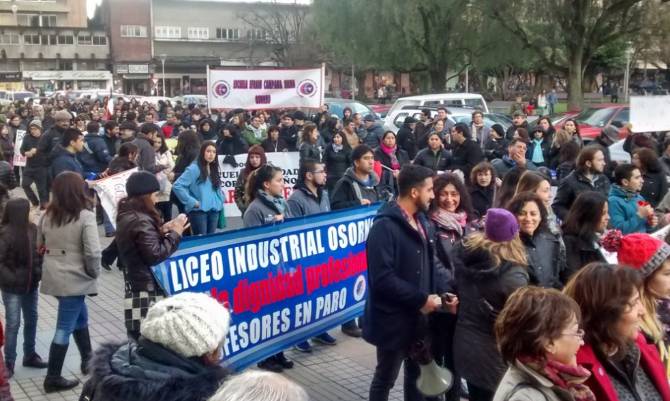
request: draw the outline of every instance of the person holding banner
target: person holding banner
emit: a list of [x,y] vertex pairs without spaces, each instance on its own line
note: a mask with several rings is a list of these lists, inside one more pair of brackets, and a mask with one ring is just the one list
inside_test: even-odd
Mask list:
[[[268,164],[264,164],[257,169],[250,175],[247,187],[247,193],[246,197],[250,201],[249,206],[243,214],[243,222],[245,228],[277,223],[283,222],[285,218],[292,217],[287,203],[283,196],[284,186],[283,169]],[[283,369],[291,369],[294,363],[286,358],[283,352],[280,352],[258,363],[259,368],[280,373]]]
[[[292,217],[301,217],[321,213],[325,213],[330,211],[330,205],[328,196],[328,192],[324,189],[326,182],[326,174],[323,164],[312,160],[307,160],[301,163],[298,175],[299,177],[293,192],[287,201],[289,210]],[[336,339],[326,332],[313,338],[313,341],[327,345],[335,345]],[[312,352],[310,343],[307,340],[296,345],[296,350],[303,352]]]
[[155,207],[160,189],[160,185],[155,175],[144,171],[132,173],[126,183],[127,197],[121,200],[118,205],[116,244],[120,260],[126,268],[124,275],[125,287],[124,310],[126,327],[129,337],[135,339],[139,337],[141,320],[145,317],[150,304],[164,297],[164,293],[156,281],[151,271],[151,266],[160,263],[176,251],[184,231],[188,226],[188,221],[185,215],[181,214],[171,221],[164,223]]
[[194,235],[210,234],[215,232],[219,224],[220,216],[223,210],[224,199],[222,194],[218,163],[215,143],[206,140],[201,146],[198,159],[189,166],[174,184],[174,193],[183,204],[192,225],[192,231]]
[[[389,204],[379,212],[370,230],[366,246],[367,256],[369,290],[365,308],[363,331],[363,338],[376,347],[377,364],[370,387],[369,401],[381,401],[388,400],[390,390],[395,384],[400,368],[404,363],[404,399],[408,401],[419,401],[425,399],[416,387],[419,374],[419,364],[408,355],[411,347],[420,340],[425,346],[429,330],[426,316],[442,309],[443,302],[439,294],[446,292],[446,281],[439,278],[434,262],[434,234],[426,214],[434,197],[433,186],[433,170],[417,165],[405,165],[399,173],[399,199]],[[452,305],[454,309],[458,302],[454,300]]]

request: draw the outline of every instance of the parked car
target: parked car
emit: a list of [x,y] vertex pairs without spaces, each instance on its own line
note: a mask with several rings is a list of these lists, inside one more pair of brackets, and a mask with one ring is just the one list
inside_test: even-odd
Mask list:
[[[577,121],[582,138],[586,140],[591,140],[597,137],[605,126],[609,125],[613,125],[620,128],[630,120],[630,109],[628,104],[615,104],[603,104],[591,106],[572,118]],[[564,121],[555,125],[556,128],[562,128]]]
[[392,105],[390,104],[373,104],[368,106],[380,117],[378,118],[384,119],[388,113]]
[[623,145],[626,139],[622,139],[607,147],[609,148],[610,156],[611,161],[616,162],[620,164],[626,164],[631,163],[631,158],[630,154],[623,149]]
[[[437,107],[425,107],[418,109],[411,106],[406,106],[389,114],[385,120],[384,128],[393,132],[397,132],[403,124],[406,117],[411,116],[419,120],[424,109],[430,110],[431,119],[436,117],[437,111]],[[465,123],[469,125],[472,120],[472,109],[464,108],[448,108],[447,112],[448,114],[447,118],[454,124],[461,122]],[[495,124],[501,124],[505,130],[512,124],[512,119],[503,114],[495,113],[484,113],[484,122],[485,126],[490,127]],[[391,125],[385,122],[391,120]]]
[[188,94],[186,95],[178,96],[171,99],[173,106],[176,102],[181,101],[182,105],[186,106],[191,104],[195,104],[201,106],[207,106],[208,102],[207,101],[207,95],[200,95]]
[[437,94],[414,96],[398,98],[388,112],[385,123],[390,126],[394,122],[390,117],[394,112],[408,106],[415,106],[416,109],[422,109],[428,107],[445,107],[449,110],[451,108],[466,108],[472,111],[478,109],[488,114],[489,110],[486,101],[481,94],[467,93],[446,93],[442,94]]
[[376,119],[380,119],[376,112],[368,106],[362,103],[350,99],[336,98],[325,98],[323,102],[329,106],[329,113],[332,115],[337,115],[340,119],[343,118],[343,111],[346,106],[352,109],[353,113],[360,113],[364,117],[367,115],[373,115]]

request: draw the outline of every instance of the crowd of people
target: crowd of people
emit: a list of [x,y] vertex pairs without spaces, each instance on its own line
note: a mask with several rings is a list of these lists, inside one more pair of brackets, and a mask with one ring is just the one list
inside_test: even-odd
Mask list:
[[[248,387],[263,395],[274,388],[288,400],[307,399],[303,389],[275,375],[294,366],[282,351],[258,363],[260,370],[233,377],[218,367],[229,320],[228,311],[209,298],[185,295],[167,298],[149,269],[175,252],[183,236],[211,234],[227,226],[218,160],[236,166],[234,155],[247,154],[233,191],[245,228],[280,223],[286,219],[358,206],[380,207],[367,241],[369,291],[363,318],[343,323],[342,333],[362,338],[376,347],[377,366],[370,387],[370,401],[387,400],[403,364],[405,400],[427,400],[416,383],[421,367],[411,351],[418,341],[429,345],[434,361],[452,371],[455,380],[445,399],[496,400],[670,400],[669,316],[670,245],[649,234],[669,224],[670,141],[662,135],[629,133],[624,147],[631,156],[631,163],[612,162],[608,148],[618,137],[619,129],[608,126],[589,144],[580,136],[577,121],[569,120],[558,130],[543,116],[531,131],[523,111],[514,111],[512,127],[485,126],[482,112],[474,111],[471,124],[451,122],[447,109],[425,110],[419,120],[408,116],[398,133],[384,129],[374,115],[363,116],[345,107],[342,115],[331,114],[326,106],[311,116],[301,111],[213,111],[194,105],[116,101],[111,114],[105,101],[71,101],[59,97],[37,104],[19,102],[2,111],[0,130],[0,222],[0,283],[5,311],[4,377],[13,376],[21,315],[24,323],[23,366],[46,369],[45,392],[75,388],[79,383],[61,376],[71,335],[81,355],[81,372],[90,375],[82,390],[90,400],[144,399],[148,400],[261,400]],[[129,342],[91,349],[86,298],[96,293],[100,267],[110,270],[114,264],[124,272],[124,316]],[[134,168],[114,222],[100,206],[87,182]],[[57,297],[57,323],[47,362],[35,352],[38,292]],[[298,181],[286,200],[284,170],[267,162],[268,152],[299,152]],[[300,352],[312,352],[313,344],[336,345],[336,338],[325,332],[294,346]],[[25,167],[14,166],[18,131],[26,131],[19,152],[26,160]],[[102,250],[97,225],[114,241]],[[11,398],[7,381],[0,379],[0,392]],[[19,185],[26,197],[10,194]],[[203,333],[192,338],[183,333]]]

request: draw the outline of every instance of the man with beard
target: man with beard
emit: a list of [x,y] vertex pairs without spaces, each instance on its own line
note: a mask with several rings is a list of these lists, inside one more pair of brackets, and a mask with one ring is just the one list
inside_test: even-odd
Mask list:
[[60,143],[65,130],[69,128],[72,117],[70,113],[64,110],[60,110],[56,112],[54,117],[55,123],[41,138],[37,148],[37,152],[47,157],[50,164],[54,157],[54,151]]
[[[423,340],[428,329],[426,315],[441,309],[442,305],[440,294],[446,290],[446,282],[439,279],[434,263],[433,233],[425,214],[434,198],[433,185],[433,171],[425,167],[411,164],[402,167],[398,176],[399,190],[399,200],[391,202],[379,212],[371,228],[366,245],[369,289],[365,309],[363,332],[364,339],[376,347],[377,364],[370,388],[369,401],[386,401],[398,375],[401,366],[404,362],[404,399],[414,401],[425,400],[415,385],[420,372],[418,363],[407,355],[410,346],[419,340]],[[458,302],[454,298],[453,306]]]
[[[324,189],[326,182],[326,176],[325,165],[308,159],[301,164],[298,175],[298,181],[295,186],[293,192],[287,202],[291,217],[300,217],[315,214],[329,212],[330,208],[328,193]],[[314,341],[326,345],[336,345],[336,339],[325,332],[311,339]],[[297,350],[303,352],[312,352],[311,344],[306,340],[296,345]]]

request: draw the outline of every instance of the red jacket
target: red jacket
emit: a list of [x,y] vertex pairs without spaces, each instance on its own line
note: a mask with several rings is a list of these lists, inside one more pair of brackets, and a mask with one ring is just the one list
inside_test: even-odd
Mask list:
[[[585,384],[592,390],[598,401],[618,401],[618,397],[615,389],[605,369],[596,356],[593,349],[590,345],[586,344],[578,350],[577,359],[577,363],[587,369],[591,372],[591,376]],[[670,388],[663,364],[656,348],[653,344],[649,344],[642,333],[639,333],[636,342],[640,352],[640,364],[658,391],[664,401],[670,401]]]

